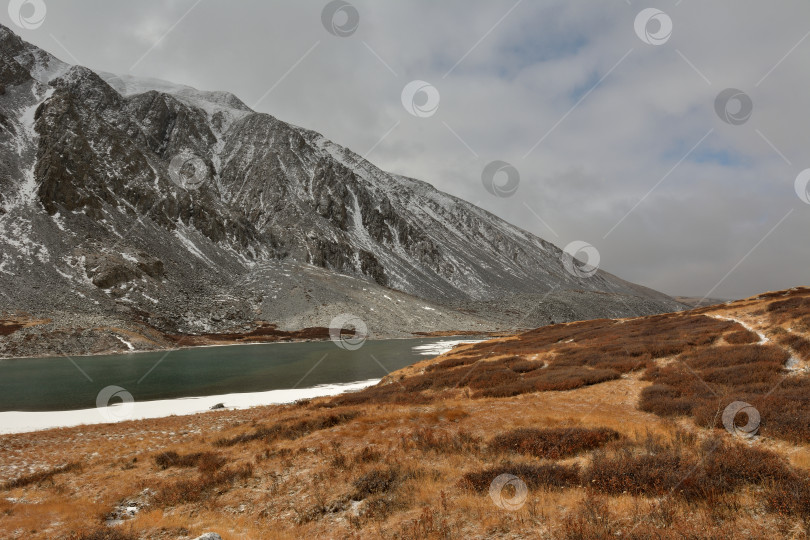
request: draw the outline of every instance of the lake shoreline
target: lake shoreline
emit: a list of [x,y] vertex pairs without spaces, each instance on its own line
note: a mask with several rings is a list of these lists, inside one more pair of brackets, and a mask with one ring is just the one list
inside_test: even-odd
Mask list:
[[[351,371],[357,380],[343,380],[337,376],[306,387],[298,388],[304,379],[321,364],[318,360],[295,385],[291,383],[286,387],[273,387],[272,374],[265,384],[248,389],[250,385],[233,385],[223,391],[205,394],[205,384],[186,390],[193,393],[185,395],[167,394],[165,398],[147,394],[141,399],[135,399],[133,386],[119,383],[132,389],[132,394],[117,383],[99,382],[97,386],[107,385],[102,392],[109,390],[110,394],[94,407],[90,407],[79,401],[73,407],[61,408],[25,409],[25,405],[0,411],[0,435],[7,435],[86,425],[111,424],[132,420],[145,420],[176,416],[184,416],[221,410],[237,410],[292,403],[297,401],[337,395],[361,390],[379,383],[385,378],[368,371]],[[483,341],[478,339],[411,338],[412,343],[403,344],[411,358],[393,369],[398,370],[403,366],[419,362],[419,357],[434,357],[445,353],[459,345]],[[115,371],[127,368],[126,354],[111,355],[125,362],[118,367],[114,364],[105,364]],[[395,341],[399,343],[407,339],[370,341],[371,349],[385,341]],[[234,345],[214,345],[206,348],[234,347]],[[25,382],[10,383],[9,389]],[[205,357],[195,357],[204,365]],[[292,352],[293,357],[298,358],[300,353]],[[20,366],[31,364],[21,361]],[[38,360],[54,360],[53,357]],[[291,350],[284,348],[289,356]],[[272,343],[256,345],[277,345]]]
[[[0,357],[0,362],[11,360],[29,360],[62,358],[66,359],[91,358],[100,356],[123,355],[136,355],[165,352],[170,353],[175,351],[240,346],[251,346],[276,344],[324,343],[334,340],[328,339],[289,339],[291,340],[265,341],[254,341],[248,342],[240,341],[158,348],[153,349],[129,350],[118,351],[114,350],[78,355],[50,354],[34,356],[22,356]],[[368,338],[366,342],[373,342],[395,340],[409,340],[439,338],[463,338],[484,340],[511,335],[518,332],[502,332],[498,331],[488,332],[466,333],[460,330],[460,333],[420,333],[416,335],[404,337],[382,337]]]

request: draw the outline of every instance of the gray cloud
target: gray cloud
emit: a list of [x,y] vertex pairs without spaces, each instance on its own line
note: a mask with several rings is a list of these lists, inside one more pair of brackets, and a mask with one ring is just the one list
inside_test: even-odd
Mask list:
[[[329,34],[320,23],[324,1],[264,1],[218,2],[187,0],[137,2],[78,0],[48,3],[46,22],[37,30],[16,30],[25,38],[65,59],[105,71],[133,73],[237,94],[259,110],[318,131],[363,155],[387,170],[427,180],[443,190],[469,200],[559,245],[583,239],[600,249],[603,269],[669,293],[736,297],[808,283],[810,207],[797,198],[792,185],[797,174],[809,166],[810,71],[810,29],[810,4],[803,0],[772,2],[729,0],[710,2],[603,2],[454,0],[394,2],[354,1],[361,23],[353,36],[342,38]],[[414,78],[431,82],[442,94],[438,113],[428,118],[411,117],[400,104],[401,89]],[[634,33],[635,14],[652,4],[669,14],[675,26],[670,40],[658,47],[643,43]],[[754,101],[753,115],[743,126],[726,125],[714,112],[715,96],[728,87],[743,89]],[[514,197],[497,198],[481,184],[481,170],[492,160],[505,160],[519,169],[522,183]],[[762,242],[763,237],[792,210],[787,219]],[[686,153],[706,135],[705,140],[684,160]]]

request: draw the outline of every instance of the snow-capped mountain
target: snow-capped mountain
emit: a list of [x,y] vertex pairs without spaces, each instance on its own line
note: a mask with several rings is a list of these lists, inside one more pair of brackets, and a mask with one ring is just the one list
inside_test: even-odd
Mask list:
[[471,204],[434,189],[430,184],[386,172],[318,134],[253,110],[227,92],[206,92],[161,81],[94,72],[84,67],[68,65],[0,26],[0,315],[19,312],[50,319],[49,333],[60,328],[76,338],[65,346],[72,353],[94,344],[113,329],[109,348],[127,341],[115,328],[144,335],[144,328],[179,333],[249,329],[254,321],[267,321],[285,328],[328,325],[335,313],[356,312],[377,335],[404,335],[416,331],[527,326],[586,317],[638,315],[681,308],[670,298],[603,272],[581,279],[564,270],[559,248]]

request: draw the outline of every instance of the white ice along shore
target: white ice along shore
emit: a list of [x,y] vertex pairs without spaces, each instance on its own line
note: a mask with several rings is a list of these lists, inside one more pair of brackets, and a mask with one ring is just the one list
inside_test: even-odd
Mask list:
[[350,383],[323,385],[301,389],[286,389],[261,392],[243,393],[136,402],[134,401],[128,404],[118,403],[107,407],[64,411],[28,412],[12,411],[0,412],[0,434],[23,433],[48,429],[97,424],[114,423],[129,420],[153,419],[175,415],[180,416],[210,411],[213,406],[220,404],[229,409],[244,409],[257,406],[288,403],[303,399],[325,396],[331,396],[347,392],[360,390],[378,383],[380,378]]
[[[363,381],[322,385],[298,389],[283,389],[258,392],[205,396],[114,404],[107,407],[76,410],[35,412],[17,411],[0,412],[0,435],[5,434],[23,433],[42,430],[95,424],[116,423],[121,421],[160,418],[174,415],[178,416],[189,415],[210,411],[213,406],[221,404],[227,409],[243,409],[259,406],[289,403],[302,399],[337,395],[342,393],[356,391],[377,384],[382,379],[372,379]],[[412,349],[425,356],[437,356],[445,353],[460,344],[477,343],[483,340],[444,340],[439,342],[416,346]]]
[[450,351],[450,350],[459,345],[477,343],[484,341],[479,339],[471,339],[469,340],[460,340],[442,341],[434,343],[430,343],[413,347],[413,350],[424,356],[438,356]]

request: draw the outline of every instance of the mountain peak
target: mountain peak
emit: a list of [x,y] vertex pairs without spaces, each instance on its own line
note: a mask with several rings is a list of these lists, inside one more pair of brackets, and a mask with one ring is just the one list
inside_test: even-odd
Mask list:
[[243,112],[254,112],[232,93],[224,91],[204,91],[185,85],[178,84],[155,78],[139,77],[126,74],[122,75],[105,72],[99,72],[99,76],[123,96],[128,97],[151,91],[167,94],[190,101],[197,105],[218,107]]

